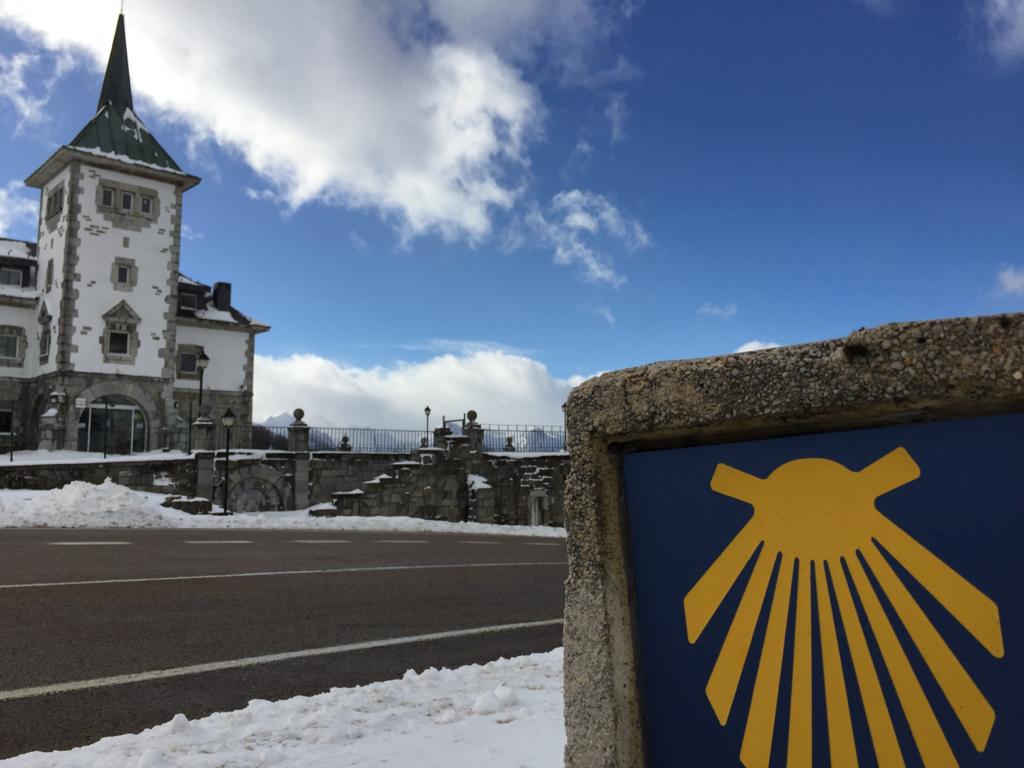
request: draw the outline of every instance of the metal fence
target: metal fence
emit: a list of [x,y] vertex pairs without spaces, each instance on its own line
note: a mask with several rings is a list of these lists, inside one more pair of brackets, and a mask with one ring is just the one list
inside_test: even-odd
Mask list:
[[[310,427],[309,444],[310,451],[346,451],[376,453],[406,453],[422,446],[435,447],[433,431],[363,427]],[[503,425],[481,425],[484,431],[483,450],[490,452],[557,452],[565,450],[566,437],[564,428],[557,426]],[[233,447],[261,450],[288,450],[288,426],[253,425],[247,433],[238,427],[231,429],[231,443]],[[195,433],[184,427],[173,431],[169,437],[171,449],[187,451],[194,447]],[[217,425],[214,429],[214,445],[217,450],[224,450],[226,434],[224,427]],[[462,434],[461,424],[455,422],[448,425],[453,434]]]

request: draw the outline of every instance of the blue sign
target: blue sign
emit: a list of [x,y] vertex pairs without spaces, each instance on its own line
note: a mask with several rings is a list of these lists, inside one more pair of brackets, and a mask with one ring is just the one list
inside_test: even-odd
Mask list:
[[981,418],[914,424],[632,453],[623,459],[629,545],[635,595],[638,673],[648,766],[839,768],[862,766],[1018,766],[1024,758],[1024,413]]

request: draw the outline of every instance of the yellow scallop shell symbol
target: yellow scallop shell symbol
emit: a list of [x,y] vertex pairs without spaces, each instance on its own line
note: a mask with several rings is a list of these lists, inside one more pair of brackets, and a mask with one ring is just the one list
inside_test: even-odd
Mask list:
[[[789,707],[786,768],[809,768],[812,764],[812,600],[816,602],[829,752],[833,768],[854,768],[858,765],[850,712],[853,684],[845,679],[837,636],[844,634],[876,761],[881,768],[904,766],[904,758],[854,600],[856,594],[894,688],[922,762],[928,768],[959,765],[868,573],[873,576],[977,750],[984,751],[995,720],[995,711],[882,553],[883,548],[995,658],[1004,654],[998,606],[993,601],[875,508],[875,499],[920,477],[920,469],[906,450],[899,447],[858,473],[830,460],[813,458],[787,462],[763,479],[719,463],[710,484],[713,491],[754,505],[752,517],[685,596],[684,609],[689,643],[695,643],[760,545],[760,551],[705,688],[708,699],[721,725],[728,720],[775,566],[779,564],[740,753],[745,768],[768,768],[778,707]],[[788,702],[778,702],[794,582],[795,598],[791,695]]]

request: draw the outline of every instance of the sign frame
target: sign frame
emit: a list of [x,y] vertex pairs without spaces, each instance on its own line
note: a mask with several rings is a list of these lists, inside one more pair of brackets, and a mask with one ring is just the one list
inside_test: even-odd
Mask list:
[[856,331],[846,338],[721,357],[660,363],[609,373],[583,383],[570,394],[566,407],[571,465],[566,492],[566,518],[569,540],[569,577],[566,584],[565,671],[566,766],[573,768],[639,768],[646,765],[641,697],[638,688],[634,589],[622,470],[624,455],[639,451],[734,442],[927,421],[940,421],[1008,413],[1024,413],[1024,313],[894,324]]

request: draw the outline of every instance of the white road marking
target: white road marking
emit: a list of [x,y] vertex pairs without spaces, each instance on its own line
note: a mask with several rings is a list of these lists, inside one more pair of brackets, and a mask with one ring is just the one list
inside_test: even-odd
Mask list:
[[429,544],[430,542],[426,540],[415,540],[381,539],[375,541],[375,543],[390,544]]
[[490,541],[474,541],[471,540],[467,541],[459,541],[463,544],[476,545],[496,545],[500,542]]
[[249,540],[227,540],[214,539],[210,540],[186,540],[185,543],[188,544],[204,545],[209,544],[250,544],[253,542]]
[[284,661],[418,643],[558,625],[563,624],[563,619],[546,620],[490,626],[360,642],[296,651],[279,653],[144,672],[0,691],[0,702],[106,687],[151,681],[261,665]]
[[49,545],[54,546],[100,546],[123,545],[128,545],[131,543],[127,541],[59,541],[57,542],[48,542]]
[[561,543],[549,543],[531,542],[527,542],[528,545],[535,546],[539,546],[556,547],[565,546]]
[[291,540],[292,543],[311,544],[317,544],[334,543],[345,544],[350,543],[350,540],[334,539],[300,539],[296,540]]
[[154,577],[147,577],[11,584],[0,584],[0,590],[55,587],[183,581],[284,576],[319,575],[416,570],[434,570],[456,568],[487,568],[510,567],[565,566],[567,561],[552,561],[550,562],[523,562],[409,565],[383,566],[359,566],[342,568],[252,572]]

